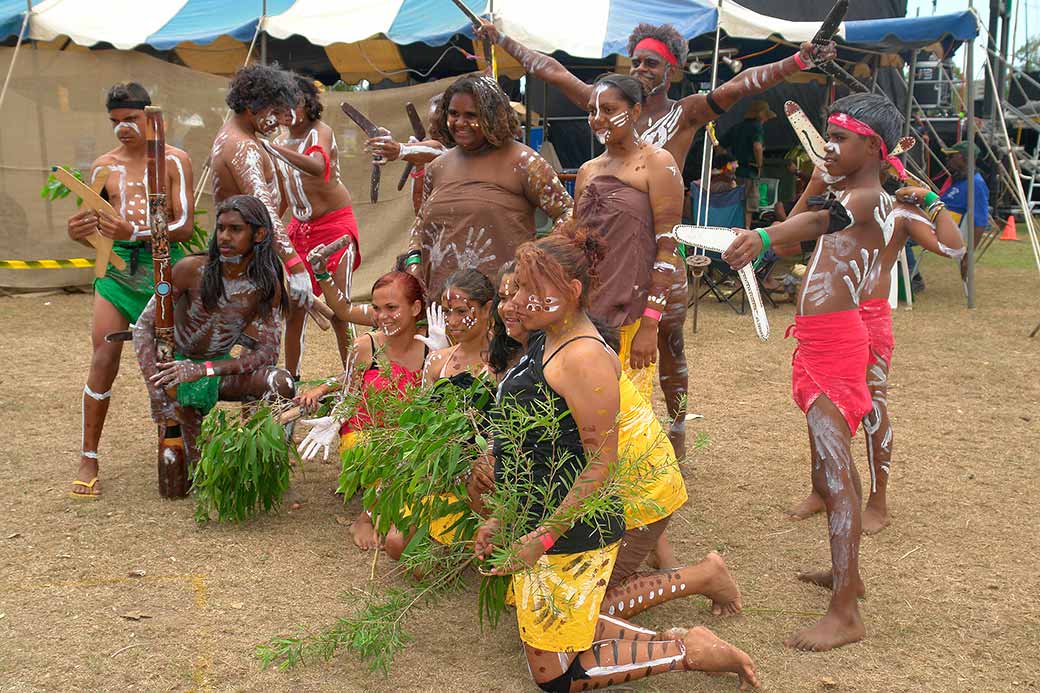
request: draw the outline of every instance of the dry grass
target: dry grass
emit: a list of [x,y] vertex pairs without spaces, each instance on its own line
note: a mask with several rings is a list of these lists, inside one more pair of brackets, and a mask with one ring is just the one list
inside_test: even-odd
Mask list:
[[[896,436],[892,483],[893,527],[862,543],[862,566],[869,594],[862,606],[869,633],[866,642],[827,654],[791,653],[780,645],[784,635],[811,622],[801,613],[825,609],[826,593],[793,580],[795,570],[824,565],[828,558],[823,519],[791,524],[781,512],[808,489],[807,445],[803,418],[789,398],[790,343],[781,338],[791,307],[770,312],[774,338],[765,344],[755,341],[750,321],[713,304],[704,307],[700,334],[687,341],[692,381],[691,410],[706,415],[689,429],[708,433],[712,444],[690,460],[686,472],[691,498],[669,530],[680,558],[693,561],[712,549],[722,551],[742,586],[747,615],[730,621],[712,618],[704,601],[671,602],[639,619],[651,626],[704,623],[753,655],[767,691],[990,691],[1038,688],[1037,655],[1040,646],[1037,460],[1040,447],[1040,341],[1025,337],[1040,318],[1040,283],[1024,242],[997,244],[980,267],[978,310],[966,311],[954,268],[933,257],[924,265],[929,287],[912,312],[900,310],[895,319],[897,346],[890,398]],[[76,503],[67,495],[79,445],[80,393],[89,360],[89,299],[81,295],[0,299],[1,343],[7,369],[0,379],[0,416],[6,463],[0,469],[0,690],[532,690],[511,621],[483,635],[478,629],[474,593],[456,594],[409,621],[414,638],[387,680],[346,656],[289,672],[259,671],[252,647],[271,635],[327,624],[349,607],[338,595],[366,584],[371,558],[355,550],[337,517],[350,515],[331,494],[336,473],[332,466],[309,465],[294,485],[304,507],[237,527],[196,527],[190,502],[160,502],[155,491],[155,437],[135,362],[127,349],[101,448],[104,500]],[[639,690],[731,690],[732,680],[676,673],[632,686]],[[305,372],[317,375],[333,371],[332,338],[313,335]],[[861,435],[856,438],[856,459],[865,462]],[[126,620],[133,611],[151,618]]]

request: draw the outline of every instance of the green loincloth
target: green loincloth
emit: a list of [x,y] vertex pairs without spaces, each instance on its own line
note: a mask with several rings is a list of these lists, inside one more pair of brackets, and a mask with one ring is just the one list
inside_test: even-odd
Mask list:
[[[184,406],[193,407],[206,415],[216,404],[219,397],[219,389],[221,381],[221,376],[216,375],[212,376],[205,376],[197,381],[178,384],[177,389],[177,401]],[[207,361],[227,360],[231,358],[230,353],[213,357],[196,359],[187,357],[181,354],[174,354],[177,361],[186,360],[201,364]]]
[[[112,304],[132,324],[136,322],[149,300],[154,294],[154,278],[153,261],[150,244],[142,241],[114,241],[113,252],[125,261],[127,266],[125,270],[119,270],[109,263],[105,277],[94,280],[94,291]],[[171,266],[185,255],[178,244],[171,244]],[[131,274],[133,256],[136,252],[136,273]]]

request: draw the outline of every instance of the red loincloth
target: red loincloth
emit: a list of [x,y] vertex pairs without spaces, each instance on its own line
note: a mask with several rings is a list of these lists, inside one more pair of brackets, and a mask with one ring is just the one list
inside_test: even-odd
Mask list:
[[[318,245],[327,245],[348,234],[353,238],[356,248],[353,270],[357,269],[361,262],[357,222],[350,206],[331,211],[320,217],[305,222],[292,217],[287,229],[287,234],[297,252],[302,259],[310,277],[314,293],[320,295],[320,286],[314,275],[313,269],[306,259],[309,252]],[[332,255],[327,262],[328,273],[334,273],[347,248],[346,246]]]
[[894,349],[894,337],[892,328],[891,305],[887,299],[873,299],[862,303],[859,310],[860,316],[868,332],[870,350],[872,355],[881,358],[885,363],[887,368],[890,368]]
[[862,418],[872,409],[872,402],[865,378],[870,355],[868,334],[857,309],[809,316],[795,315],[795,325],[788,329],[788,336],[792,331],[799,342],[792,357],[792,392],[794,401],[806,414],[820,395],[825,395],[841,412],[854,436]]

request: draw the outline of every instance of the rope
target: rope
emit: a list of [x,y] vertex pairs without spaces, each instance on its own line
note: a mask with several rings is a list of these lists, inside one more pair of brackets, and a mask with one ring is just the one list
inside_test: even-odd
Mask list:
[[8,69],[0,95],[0,110],[4,102],[19,50],[25,34],[31,12],[31,8],[24,15],[22,24],[12,56],[11,62]]

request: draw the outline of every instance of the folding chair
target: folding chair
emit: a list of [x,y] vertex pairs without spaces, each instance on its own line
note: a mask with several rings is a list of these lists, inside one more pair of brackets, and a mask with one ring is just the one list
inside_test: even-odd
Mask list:
[[[719,302],[725,303],[738,314],[743,314],[746,310],[746,296],[734,270],[722,259],[720,254],[711,251],[704,253],[711,261],[702,278],[705,283],[705,289],[698,294],[694,292],[689,301],[690,306],[711,292]],[[730,228],[743,228],[745,224],[746,190],[742,185],[731,190],[710,195],[706,225]],[[702,191],[697,183],[690,183],[691,217],[697,219]],[[731,279],[734,284],[734,288],[726,285]],[[694,282],[690,281],[690,286],[694,287]]]

